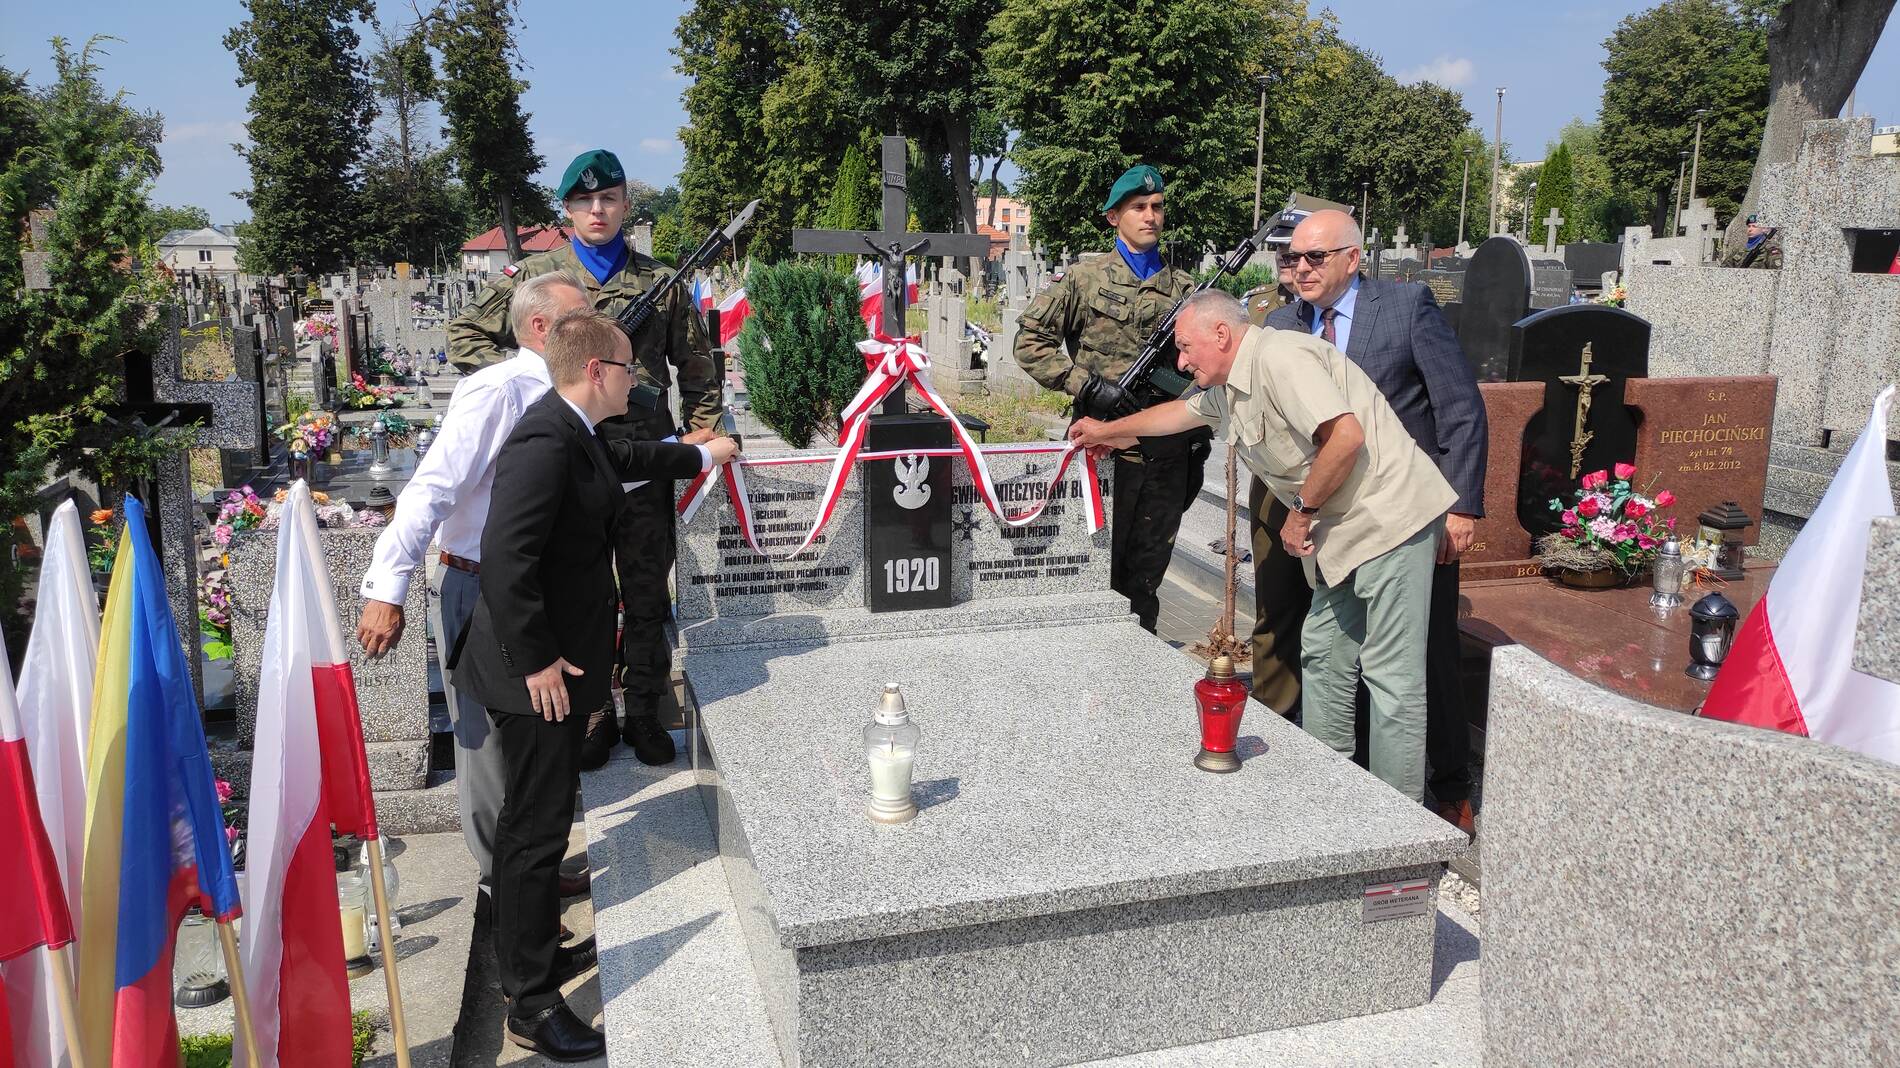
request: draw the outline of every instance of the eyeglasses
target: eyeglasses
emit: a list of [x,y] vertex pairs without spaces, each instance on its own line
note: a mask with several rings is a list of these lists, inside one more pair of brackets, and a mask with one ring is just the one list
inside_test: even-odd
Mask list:
[[629,374],[633,373],[632,369],[634,365],[630,362],[625,362],[602,359],[597,359],[597,362],[604,365],[610,365],[622,368],[627,370]]
[[1278,267],[1293,267],[1303,258],[1310,265],[1316,268],[1322,266],[1330,256],[1347,250],[1355,246],[1341,246],[1343,247],[1326,250],[1308,250],[1300,253],[1292,251],[1280,253],[1276,256]]

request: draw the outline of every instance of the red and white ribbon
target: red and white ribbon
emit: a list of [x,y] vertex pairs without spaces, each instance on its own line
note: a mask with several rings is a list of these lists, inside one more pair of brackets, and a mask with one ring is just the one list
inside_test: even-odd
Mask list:
[[[929,359],[915,336],[894,339],[879,332],[857,346],[865,356],[869,374],[857,394],[840,414],[840,447],[834,455],[818,513],[798,546],[786,554],[769,554],[760,547],[744,475],[745,468],[823,462],[820,457],[789,457],[736,461],[721,468],[742,535],[756,554],[767,559],[788,560],[807,550],[830,519],[852,466],[859,461],[917,456],[961,456],[969,466],[976,491],[990,512],[1007,527],[1023,527],[1041,515],[1076,455],[1084,451],[1077,443],[980,446],[928,381]],[[949,421],[957,448],[862,453],[870,415],[890,391],[907,382],[918,389],[932,409]],[[1056,470],[1040,499],[1025,511],[1012,514],[1004,509],[984,457],[985,454],[1059,453]],[[1091,535],[1105,525],[1103,502],[1095,466],[1084,458],[1084,505]],[[677,506],[683,522],[690,523],[709,492],[713,479],[704,471],[688,485]]]

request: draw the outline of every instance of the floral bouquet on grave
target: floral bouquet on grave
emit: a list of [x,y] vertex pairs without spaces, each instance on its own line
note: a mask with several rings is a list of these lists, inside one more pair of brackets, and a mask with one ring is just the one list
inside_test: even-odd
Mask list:
[[261,525],[269,513],[264,502],[257,497],[250,486],[246,485],[230,492],[220,510],[212,529],[212,539],[221,548],[228,548],[237,533],[254,529]]
[[332,340],[337,336],[337,315],[329,312],[315,312],[298,322],[295,335],[301,340],[315,340],[319,339]]
[[1627,291],[1625,285],[1619,284],[1613,288],[1603,291],[1595,303],[1618,308],[1624,307],[1627,299]]
[[87,549],[89,570],[95,574],[110,574],[113,570],[118,542],[117,531],[114,525],[116,514],[115,509],[101,508],[90,512],[90,525],[85,528],[84,539]]
[[228,659],[232,656],[231,633],[231,599],[226,570],[209,571],[198,580],[198,612],[203,651],[208,660]]
[[393,408],[402,406],[403,402],[396,388],[369,384],[360,373],[352,373],[350,383],[342,387],[339,393],[347,407],[361,410],[373,408]]
[[235,793],[233,785],[227,780],[215,778],[214,785],[226,830],[227,842],[232,851],[234,865],[241,868],[243,863],[243,833],[241,821],[244,813],[244,806]]
[[329,412],[305,412],[293,421],[277,428],[275,433],[286,445],[292,455],[298,457],[327,452],[337,440],[338,433],[334,417]]
[[1584,475],[1570,505],[1553,498],[1548,507],[1560,514],[1563,529],[1540,538],[1538,559],[1548,570],[1586,572],[1614,569],[1632,577],[1648,566],[1675,528],[1675,518],[1661,516],[1658,510],[1672,506],[1677,498],[1668,490],[1638,493],[1633,486],[1636,467],[1618,462],[1610,473],[1601,470]]

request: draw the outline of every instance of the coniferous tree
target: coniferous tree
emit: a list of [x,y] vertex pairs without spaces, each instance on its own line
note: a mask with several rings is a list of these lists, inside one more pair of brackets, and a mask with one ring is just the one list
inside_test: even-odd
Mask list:
[[430,266],[454,257],[472,224],[462,208],[467,198],[455,186],[453,153],[433,142],[425,128],[430,107],[440,89],[421,23],[391,35],[379,23],[375,27],[378,43],[370,58],[371,81],[385,120],[375,134],[361,167],[361,206],[355,249],[360,257],[374,263],[405,261]]
[[855,345],[863,336],[864,324],[858,313],[857,283],[849,274],[824,267],[792,263],[764,266],[754,263],[746,274],[747,296],[753,310],[737,339],[753,412],[794,448],[806,447],[815,431],[836,429],[837,415],[852,399],[864,379],[864,362]]
[[773,259],[787,252],[793,202],[767,182],[771,160],[758,147],[767,144],[764,113],[767,93],[794,62],[795,52],[789,14],[783,4],[769,0],[697,0],[677,24],[676,69],[690,81],[682,96],[688,122],[678,130],[685,157],[680,177],[680,209],[687,232],[703,233],[723,224],[750,199],[763,199],[761,209],[742,238],[745,251],[762,259]]
[[531,179],[545,162],[536,151],[519,95],[528,87],[515,73],[520,60],[514,41],[514,0],[450,0],[436,24],[435,40],[442,58],[441,107],[448,124],[445,132],[456,155],[462,178],[477,206],[495,211],[512,259],[522,258],[518,227],[552,221],[553,207]]
[[357,164],[367,148],[367,132],[376,112],[364,61],[356,52],[361,40],[355,24],[371,17],[370,0],[242,0],[250,17],[228,32],[223,43],[238,59],[240,85],[250,87],[248,145],[238,148],[250,164],[252,187],[242,194],[254,214],[249,240],[273,272],[335,270],[347,260],[355,235],[357,206]]
[[1554,239],[1558,245],[1574,240],[1578,224],[1572,156],[1568,147],[1560,143],[1545,160],[1540,173],[1527,236],[1531,244],[1542,246],[1548,226],[1545,221],[1553,207],[1563,220]]

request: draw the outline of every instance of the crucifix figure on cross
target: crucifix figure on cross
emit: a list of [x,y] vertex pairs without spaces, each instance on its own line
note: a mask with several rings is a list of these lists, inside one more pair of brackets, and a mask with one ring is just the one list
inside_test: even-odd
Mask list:
[[1591,373],[1593,343],[1585,342],[1581,352],[1581,364],[1577,375],[1561,376],[1558,381],[1579,388],[1572,439],[1570,444],[1571,462],[1570,477],[1575,480],[1579,475],[1584,451],[1595,435],[1587,427],[1593,392],[1596,387],[1611,380],[1608,376]]
[[[913,232],[906,229],[908,219],[907,180],[908,153],[905,138],[898,136],[882,137],[882,228],[877,231],[823,230],[794,230],[793,250],[803,254],[876,255],[882,268],[884,302],[881,322],[884,333],[893,336],[904,335],[906,299],[906,261],[912,257],[987,258],[991,241],[982,234]],[[906,410],[905,391],[901,386],[890,394],[881,410],[885,414],[901,414]]]

